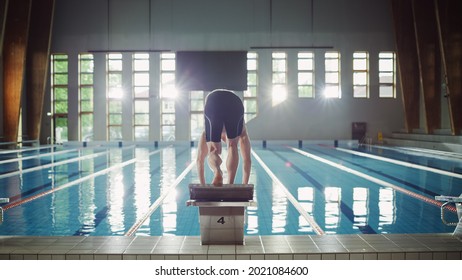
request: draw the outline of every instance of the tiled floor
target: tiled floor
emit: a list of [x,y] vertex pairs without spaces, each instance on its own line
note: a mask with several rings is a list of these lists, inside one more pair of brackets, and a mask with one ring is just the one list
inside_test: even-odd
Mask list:
[[462,259],[462,240],[456,238],[449,234],[386,234],[384,235],[342,235],[306,236],[246,236],[244,245],[200,245],[200,236],[114,237],[76,237],[72,236],[56,237],[38,237],[0,236],[0,260],[17,260],[28,259],[51,260],[55,259],[82,260],[120,260],[125,259],[129,260],[140,259],[162,260],[227,259],[254,259],[263,260],[268,259],[311,260],[377,260],[410,259],[414,260],[423,259]]

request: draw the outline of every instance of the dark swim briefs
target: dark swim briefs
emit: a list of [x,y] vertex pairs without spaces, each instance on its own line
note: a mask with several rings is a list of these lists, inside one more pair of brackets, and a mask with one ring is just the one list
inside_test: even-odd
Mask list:
[[231,91],[225,90],[214,90],[207,96],[204,110],[206,139],[207,142],[221,142],[221,134],[224,126],[226,130],[227,138],[232,139],[241,135],[243,129],[244,119],[244,108],[241,99]]

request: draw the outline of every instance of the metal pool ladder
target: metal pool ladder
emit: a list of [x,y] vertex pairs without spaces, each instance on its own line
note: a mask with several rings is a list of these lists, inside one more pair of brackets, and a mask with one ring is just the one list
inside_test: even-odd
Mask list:
[[[0,198],[0,204],[8,203],[9,202],[9,198]],[[0,207],[0,223],[4,222],[3,221],[3,213],[4,211],[2,207]]]
[[[452,226],[456,226],[455,231],[454,229],[453,235],[458,237],[462,237],[462,193],[459,197],[447,196],[435,196],[436,200],[444,202],[441,206],[441,216],[442,222],[446,225]],[[458,220],[458,222],[447,222],[444,216],[444,207],[449,204],[451,204],[451,203],[455,204],[457,212]]]
[[203,245],[244,245],[244,228],[246,207],[257,205],[253,200],[254,185],[250,184],[227,184],[218,187],[211,185],[189,184],[190,198],[186,203],[187,206],[197,206],[199,209],[199,216],[201,243]]

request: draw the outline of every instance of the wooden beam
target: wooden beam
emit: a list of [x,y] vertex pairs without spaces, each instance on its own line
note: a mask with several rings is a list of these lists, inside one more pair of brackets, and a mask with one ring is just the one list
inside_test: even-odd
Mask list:
[[419,77],[417,53],[412,7],[412,0],[391,0],[397,54],[397,58],[400,81],[405,117],[405,128],[407,132],[411,132],[415,129],[419,128],[419,102],[420,98]]
[[48,67],[49,63],[51,39],[53,18],[54,6],[55,0],[43,0],[39,1],[33,1],[31,11],[29,36],[27,52],[26,75],[26,104],[27,112],[27,134],[30,139],[37,140],[40,138],[40,130],[45,92],[45,89],[48,76]]
[[4,137],[4,141],[9,142],[16,142],[18,133],[19,118],[21,103],[22,84],[23,85],[27,43],[29,22],[30,14],[31,0],[16,0],[8,2],[7,14],[5,24],[5,28],[3,52],[3,88],[4,92],[3,96],[4,100],[3,107]]
[[444,82],[446,86],[446,95],[449,105],[449,110],[451,125],[451,131],[453,135],[460,135],[462,128],[462,15],[462,1],[450,0],[435,0],[435,7],[440,46],[442,53],[442,62],[443,66]]
[[0,39],[0,52],[2,52],[3,45],[4,31],[5,22],[7,5],[7,0],[0,0]]
[[426,133],[432,134],[435,130],[441,127],[441,99],[440,95],[441,89],[441,85],[440,56],[436,23],[436,16],[434,10],[434,0],[413,0],[413,13],[416,39],[417,43],[417,50],[420,81],[420,85],[423,93],[425,124]]

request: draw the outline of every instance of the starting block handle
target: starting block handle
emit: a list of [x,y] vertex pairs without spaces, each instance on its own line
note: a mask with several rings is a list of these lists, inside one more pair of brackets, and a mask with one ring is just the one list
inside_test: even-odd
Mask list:
[[[459,209],[461,207],[462,203],[462,195],[458,197],[450,196],[435,196],[435,200],[445,202],[440,206],[441,212],[441,219],[443,223],[444,224],[450,226],[456,226],[461,222],[448,222],[445,218],[444,211],[444,207],[445,207],[449,204],[455,204],[457,208]],[[458,211],[458,215],[459,219],[461,219],[460,214],[458,209]]]
[[258,204],[254,201],[252,201],[244,202],[246,201],[238,202],[216,201],[203,201],[189,200],[185,202],[187,206],[209,207],[248,207],[255,206]]
[[9,198],[0,198],[0,204],[5,203],[9,203]]
[[451,196],[435,196],[435,198],[437,201],[441,201],[453,203],[462,203],[462,198],[461,196],[457,197]]

